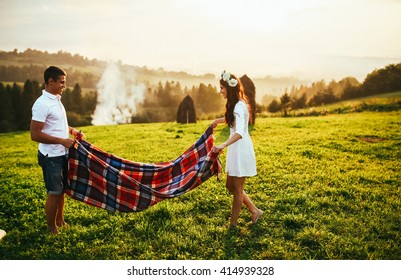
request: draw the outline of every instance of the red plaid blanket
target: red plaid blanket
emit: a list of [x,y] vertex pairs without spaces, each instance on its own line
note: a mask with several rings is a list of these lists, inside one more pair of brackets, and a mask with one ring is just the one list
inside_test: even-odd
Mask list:
[[68,195],[75,199],[97,207],[113,211],[126,212],[142,211],[162,200],[179,196],[191,190],[221,171],[221,163],[217,154],[211,151],[214,142],[213,129],[210,125],[200,138],[178,158],[172,161],[154,164],[133,162],[105,152],[83,139],[78,139],[69,151],[69,186],[66,191]]

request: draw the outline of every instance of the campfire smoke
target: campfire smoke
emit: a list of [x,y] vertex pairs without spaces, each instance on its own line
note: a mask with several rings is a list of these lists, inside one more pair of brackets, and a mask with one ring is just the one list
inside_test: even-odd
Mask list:
[[143,84],[134,83],[134,73],[130,73],[130,77],[121,71],[120,66],[113,62],[110,62],[105,69],[97,86],[98,95],[96,108],[92,116],[92,125],[106,125],[130,123],[132,116],[136,114],[138,104],[143,102],[145,89]]

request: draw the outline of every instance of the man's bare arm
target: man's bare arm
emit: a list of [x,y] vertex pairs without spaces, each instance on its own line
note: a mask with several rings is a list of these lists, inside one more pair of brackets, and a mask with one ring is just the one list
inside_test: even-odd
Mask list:
[[41,143],[46,144],[60,144],[67,148],[71,147],[74,142],[74,140],[70,138],[61,138],[52,136],[42,132],[45,123],[32,120],[31,121],[30,130],[31,140]]

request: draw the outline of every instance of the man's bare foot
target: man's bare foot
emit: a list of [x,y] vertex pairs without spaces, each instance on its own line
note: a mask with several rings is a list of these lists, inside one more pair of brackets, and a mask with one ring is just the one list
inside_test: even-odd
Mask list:
[[65,222],[60,222],[62,223],[57,223],[57,226],[60,227],[68,227],[68,224]]
[[263,212],[262,210],[258,209],[257,210],[255,213],[252,213],[252,218],[251,216],[252,222],[252,224],[256,224],[259,218],[262,216]]
[[6,234],[6,232],[4,230],[0,229],[0,241]]
[[237,229],[237,225],[235,225],[231,223],[227,223],[224,227],[224,229],[229,230]]

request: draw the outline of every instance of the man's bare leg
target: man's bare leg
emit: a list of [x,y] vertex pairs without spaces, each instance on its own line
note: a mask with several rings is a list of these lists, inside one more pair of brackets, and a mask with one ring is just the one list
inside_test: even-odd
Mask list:
[[64,208],[65,198],[65,194],[62,194],[60,198],[60,200],[58,206],[56,218],[56,225],[59,227],[67,226],[67,224],[64,219]]
[[48,232],[54,234],[58,234],[58,231],[56,223],[56,218],[60,202],[60,196],[62,195],[56,195],[48,194],[48,195],[45,206],[46,219],[47,223]]

